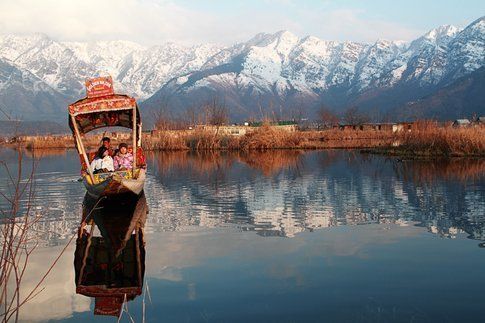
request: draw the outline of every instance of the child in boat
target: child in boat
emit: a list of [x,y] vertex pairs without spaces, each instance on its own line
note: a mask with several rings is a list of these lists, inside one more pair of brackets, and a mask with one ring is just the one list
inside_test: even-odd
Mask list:
[[102,146],[98,150],[97,154],[95,158],[92,162],[91,165],[91,169],[92,167],[94,173],[115,171],[114,170],[113,158],[109,155],[109,151],[106,147]]
[[132,169],[133,165],[133,156],[132,154],[128,152],[128,148],[127,144],[123,143],[122,142],[119,146],[119,150],[117,154],[114,158],[114,166],[116,170],[125,170]]

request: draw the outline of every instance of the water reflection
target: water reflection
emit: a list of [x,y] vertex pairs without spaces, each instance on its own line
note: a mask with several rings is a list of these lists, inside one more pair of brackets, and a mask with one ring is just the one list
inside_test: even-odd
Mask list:
[[170,231],[185,230],[186,226],[219,227],[235,225],[242,230],[255,230],[259,235],[292,237],[300,232],[341,225],[382,224],[417,225],[427,227],[429,232],[451,238],[462,232],[467,232],[472,239],[485,240],[485,219],[482,212],[485,207],[484,186],[485,162],[481,160],[456,160],[435,162],[409,161],[362,155],[357,152],[337,151],[304,153],[299,152],[239,153],[225,153],[202,155],[188,153],[170,154],[156,154],[152,156],[156,172],[150,179],[149,199],[153,205],[153,216],[149,219],[151,231]]
[[[485,286],[483,275],[483,243],[464,239],[464,232],[471,239],[485,240],[485,195],[484,160],[406,161],[349,151],[289,152],[278,151],[265,153],[159,153],[149,156],[149,172],[145,189],[146,199],[126,204],[107,203],[92,213],[93,233],[88,220],[75,246],[60,261],[46,281],[46,290],[28,303],[22,315],[25,321],[62,319],[80,323],[93,319],[92,313],[118,315],[126,293],[130,311],[138,322],[145,313],[148,319],[167,322],[194,321],[371,321],[474,322],[484,314],[479,302]],[[65,238],[77,233],[82,203],[86,217],[95,201],[83,200],[84,189],[78,181],[78,155],[69,151],[65,155],[47,156],[40,160],[37,179],[36,213],[45,215],[35,228],[40,240],[49,246],[40,248],[32,259],[31,272],[42,275],[65,243]],[[149,279],[153,304],[145,307],[141,293],[144,275]],[[150,216],[136,220],[137,214],[146,215],[147,202],[150,208]],[[147,252],[151,255],[145,259],[144,238],[148,239]],[[29,278],[26,287],[34,286],[38,280]],[[5,181],[0,181],[0,191],[5,189]]]
[[404,161],[397,159],[393,165],[397,175],[405,180],[411,181],[418,185],[432,184],[440,180],[458,180],[463,183],[470,181],[478,181],[485,173],[485,159],[466,159],[456,158],[450,160],[448,159],[433,161],[432,162],[424,160]]
[[[453,238],[465,231],[471,239],[485,240],[485,160],[405,161],[379,156],[363,155],[355,151],[303,152],[299,151],[191,153],[187,152],[153,153],[148,156],[149,170],[145,189],[152,213],[147,222],[148,232],[184,231],[191,227],[235,227],[239,230],[253,231],[262,236],[292,237],[301,232],[342,225],[379,224],[418,225],[439,236]],[[61,245],[78,225],[78,211],[82,202],[83,187],[78,182],[78,156],[72,151],[62,155],[46,156],[40,161],[36,178],[37,187],[34,214],[47,215],[37,225],[37,231],[47,245]],[[0,158],[14,166],[15,160],[11,152],[7,151]],[[7,181],[0,181],[0,192],[8,189]]]
[[94,315],[110,315],[119,317],[121,312],[123,303],[130,301],[142,293],[143,282],[145,270],[145,243],[143,231],[148,211],[145,195],[143,193],[139,198],[129,195],[115,199],[94,200],[86,194],[83,205],[83,220],[78,232],[75,254],[75,275],[76,293],[95,298]]

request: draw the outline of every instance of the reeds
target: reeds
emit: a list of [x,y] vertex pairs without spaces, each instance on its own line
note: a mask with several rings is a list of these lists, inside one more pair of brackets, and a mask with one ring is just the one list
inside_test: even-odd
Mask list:
[[344,130],[336,129],[327,129],[329,130],[303,132],[303,139],[299,148],[310,149],[338,149],[342,148],[349,149],[359,149],[381,147],[388,145],[394,140],[395,135],[390,131],[362,130],[356,130],[348,129]]
[[460,157],[464,156],[473,157],[481,157],[485,156],[485,126],[478,126],[463,128],[455,128],[451,126],[439,127],[435,123],[423,121],[416,124],[416,127],[412,131],[399,133],[396,137],[393,147],[388,147],[387,151],[392,154],[405,155],[423,157],[441,156],[450,157]]
[[142,145],[145,150],[160,150],[169,151],[184,150],[188,149],[185,139],[183,134],[176,134],[171,131],[163,131],[159,135],[155,137],[147,136],[142,137]]
[[[433,121],[420,121],[413,124],[412,129],[407,129],[396,132],[390,130],[356,129],[348,129],[342,130],[337,128],[320,131],[289,131],[280,129],[276,126],[264,125],[258,128],[248,128],[244,135],[232,135],[219,131],[218,127],[211,130],[201,128],[193,130],[174,130],[158,131],[152,134],[145,133],[142,137],[144,150],[180,151],[185,150],[199,151],[210,150],[240,150],[244,151],[278,149],[333,149],[337,148],[354,149],[373,149],[369,151],[392,155],[439,156],[485,156],[485,126],[478,126],[466,128],[440,127]],[[66,136],[57,138],[51,137],[31,140],[26,146],[36,149],[63,148],[75,147],[71,137]],[[85,145],[90,148],[99,146],[100,136],[85,137]]]
[[290,149],[299,148],[302,141],[303,141],[304,137],[303,133],[297,132],[290,132],[266,125],[264,125],[258,129],[243,136],[239,143],[239,149],[246,151],[253,150],[283,149]]

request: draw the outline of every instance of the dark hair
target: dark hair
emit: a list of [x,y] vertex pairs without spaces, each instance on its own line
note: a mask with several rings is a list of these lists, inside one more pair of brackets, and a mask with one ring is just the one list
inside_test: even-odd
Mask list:
[[104,141],[110,142],[110,138],[108,137],[103,137],[102,140],[102,142],[106,142]]
[[97,156],[97,157],[102,158],[103,158],[104,153],[108,150],[106,147],[102,146],[98,149]]
[[126,143],[121,143],[119,144],[119,148],[120,150],[123,146],[124,147],[128,149],[128,147]]

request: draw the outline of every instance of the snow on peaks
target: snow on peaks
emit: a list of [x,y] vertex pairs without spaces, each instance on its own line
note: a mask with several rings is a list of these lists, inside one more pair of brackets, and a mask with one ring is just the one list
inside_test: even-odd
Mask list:
[[450,25],[442,25],[437,28],[433,29],[424,35],[423,38],[424,38],[439,45],[443,43],[446,43],[452,38],[460,31],[457,27]]
[[118,62],[131,52],[145,49],[144,47],[134,42],[118,40],[119,41],[108,41],[86,42],[63,42],[63,44],[74,52],[76,56],[85,61],[88,62],[94,63],[101,58],[106,61],[114,61]]
[[467,29],[473,29],[478,30],[482,32],[484,32],[485,30],[485,16],[484,16],[480,18],[471,23],[470,25],[465,28]]
[[275,34],[277,38],[277,43],[275,48],[280,55],[288,56],[289,54],[299,41],[299,38],[293,34],[287,31],[281,31]]
[[0,38],[0,56],[8,59],[14,61],[20,56],[24,53],[32,49],[39,50],[44,47],[51,41],[45,34],[37,33],[30,35],[24,35],[20,36],[16,35],[5,35]]
[[[235,77],[238,84],[281,93],[291,88],[301,91],[310,89],[325,90],[334,87],[349,87],[356,92],[378,85],[386,86],[413,79],[428,80],[435,83],[450,75],[461,75],[484,65],[485,41],[485,17],[481,17],[462,30],[450,25],[441,26],[432,30],[410,43],[378,39],[373,45],[353,42],[326,41],[313,36],[301,38],[284,29],[273,34],[259,33],[249,40],[226,47],[210,44],[187,46],[174,43],[167,43],[157,46],[146,47],[129,41],[58,42],[42,34],[23,36],[10,35],[0,36],[0,57],[15,62],[15,66],[26,70],[66,95],[77,95],[84,92],[83,80],[100,72],[108,72],[120,85],[119,89],[143,99],[149,97],[172,79],[202,70],[207,71],[204,75],[221,75],[221,65],[224,71],[231,70],[224,77]],[[220,81],[222,77],[213,77],[209,83]],[[197,84],[204,84],[204,78]]]

